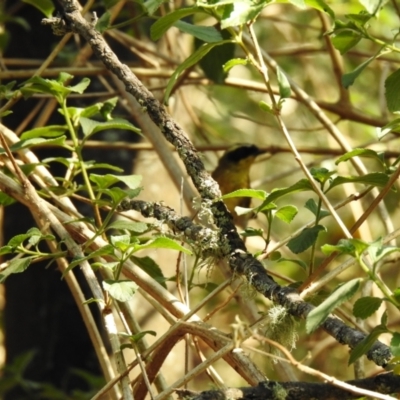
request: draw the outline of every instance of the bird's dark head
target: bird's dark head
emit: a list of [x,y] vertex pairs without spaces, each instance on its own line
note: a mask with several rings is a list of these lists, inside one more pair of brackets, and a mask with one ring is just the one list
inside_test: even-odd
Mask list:
[[245,159],[250,158],[254,158],[258,155],[262,153],[260,149],[256,145],[252,144],[237,144],[226,151],[220,160],[231,163],[237,163]]

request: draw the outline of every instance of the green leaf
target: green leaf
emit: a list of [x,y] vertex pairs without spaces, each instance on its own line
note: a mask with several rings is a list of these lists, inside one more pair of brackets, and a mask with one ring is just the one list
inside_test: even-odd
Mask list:
[[377,135],[379,140],[392,131],[396,131],[400,130],[400,118],[397,118],[385,125],[381,128],[376,128],[377,130]]
[[204,26],[194,25],[180,20],[176,22],[173,25],[182,31],[191,35],[199,39],[204,42],[209,43],[222,41],[224,39],[220,31],[213,26]]
[[[281,258],[277,260],[279,263],[284,262],[289,262],[294,263],[298,265],[304,270],[306,271],[308,269],[308,265],[303,261],[298,259],[282,258]],[[272,258],[271,261],[273,261]]]
[[310,182],[306,179],[302,179],[293,185],[289,187],[283,188],[279,188],[275,189],[268,195],[264,201],[258,208],[260,212],[265,206],[281,197],[285,196],[285,195],[302,191],[314,190]]
[[361,240],[352,238],[354,239],[341,239],[337,245],[331,245],[327,244],[322,246],[321,249],[324,254],[329,255],[334,252],[338,252],[342,254],[347,254],[356,257],[360,256],[364,251],[368,249],[369,245]]
[[244,231],[239,233],[241,234],[240,235],[244,237],[263,237],[263,229],[258,229],[251,227],[246,227]]
[[25,97],[29,97],[37,93],[42,93],[49,94],[55,97],[60,105],[71,92],[82,94],[91,81],[87,78],[83,78],[81,82],[76,85],[72,86],[64,86],[64,82],[65,83],[73,78],[73,76],[69,74],[65,73],[60,73],[57,80],[51,80],[42,78],[38,76],[34,76],[23,83],[21,87],[21,91]]
[[175,241],[166,237],[158,237],[155,239],[151,240],[144,244],[140,245],[135,245],[135,251],[151,248],[162,248],[179,251],[192,256],[192,252],[179,244]]
[[281,99],[290,98],[291,94],[291,89],[290,84],[286,76],[283,72],[278,66],[276,70],[278,83],[280,97]]
[[178,78],[183,71],[199,62],[210,50],[216,46],[220,46],[224,44],[231,43],[230,39],[216,43],[206,43],[201,46],[193,53],[181,64],[178,67],[172,75],[167,85],[164,96],[164,103],[167,104],[170,94]]
[[292,221],[295,217],[297,215],[298,211],[297,207],[296,207],[290,205],[279,208],[273,216],[277,218],[288,224],[292,222]]
[[336,33],[335,33],[331,40],[333,45],[342,55],[352,48],[362,39],[361,34],[350,29],[344,29]]
[[124,302],[130,300],[134,295],[138,287],[137,284],[132,281],[128,280],[121,280],[117,281],[111,280],[103,280],[103,286],[104,290],[108,292],[110,296],[119,301]]
[[385,84],[385,95],[387,106],[389,111],[394,112],[399,111],[400,109],[400,68],[394,72],[386,79]]
[[24,3],[30,4],[36,8],[40,11],[48,18],[52,17],[53,14],[55,9],[53,2],[54,1],[48,0],[23,0]]
[[265,1],[259,1],[239,0],[235,0],[231,3],[223,7],[223,13],[221,21],[221,28],[224,29],[231,27],[244,25],[257,17],[258,15],[263,9],[267,4]]
[[147,11],[150,16],[154,14],[154,13],[163,3],[167,1],[168,0],[146,0],[143,5],[144,7]]
[[138,333],[133,335],[129,335],[123,332],[124,333],[120,333],[120,335],[128,339],[133,343],[135,343],[141,340],[144,336],[149,334],[153,336],[157,336],[156,332],[154,331],[148,330],[146,331],[142,331]]
[[110,240],[111,244],[123,252],[125,252],[130,248],[134,247],[134,243],[131,243],[131,236],[128,234],[123,234],[121,235],[114,235],[110,236]]
[[351,351],[348,365],[350,365],[355,362],[360,357],[368,352],[374,344],[380,335],[388,332],[386,325],[386,314],[384,314],[381,320],[381,324],[377,326],[371,331],[369,335],[359,342]]
[[366,10],[369,14],[374,14],[378,12],[380,8],[382,8],[385,3],[384,1],[380,0],[358,0],[360,4],[362,4]]
[[287,243],[287,247],[295,254],[298,254],[303,252],[313,245],[316,241],[320,232],[322,231],[326,231],[325,227],[321,225],[317,225],[310,228],[303,229],[301,233],[297,236],[293,238]]
[[336,166],[337,165],[354,157],[364,157],[373,159],[377,161],[383,166],[385,166],[383,157],[384,153],[383,152],[379,152],[379,153],[371,149],[361,148],[356,148],[351,151],[346,153],[335,161]]
[[189,7],[187,8],[181,8],[170,13],[160,18],[152,25],[150,29],[150,33],[151,39],[155,41],[161,38],[165,32],[179,20],[188,16],[196,13],[203,12],[201,8],[195,7]]
[[398,332],[393,332],[393,335],[390,344],[390,348],[392,353],[394,357],[400,357],[400,333]]
[[231,59],[224,64],[223,67],[223,71],[226,72],[227,72],[235,66],[238,65],[246,65],[248,64],[248,60],[247,59],[239,58],[234,58],[236,59]]
[[105,189],[115,184],[119,181],[124,183],[126,185],[131,189],[135,189],[138,188],[142,180],[142,176],[138,175],[118,175],[108,174],[104,175],[90,174],[90,180],[96,184],[101,189]]
[[260,109],[268,113],[273,114],[272,108],[269,104],[264,101],[260,101],[259,104]]
[[266,192],[262,190],[248,189],[240,189],[233,192],[226,194],[221,197],[221,199],[225,199],[241,197],[248,197],[263,200],[266,198],[267,194]]
[[0,205],[3,206],[7,206],[15,203],[16,201],[15,199],[9,196],[3,192],[0,192]]
[[369,317],[377,311],[381,305],[383,301],[383,299],[375,297],[366,296],[359,299],[354,303],[353,310],[353,315],[357,318],[365,319]]
[[111,13],[110,11],[106,11],[97,21],[95,27],[95,28],[98,32],[102,33],[110,27],[111,21]]
[[141,222],[136,222],[125,220],[118,220],[113,222],[106,228],[109,229],[123,229],[131,231],[137,233],[141,233],[145,232],[148,228],[148,224]]
[[322,12],[324,12],[328,14],[333,20],[335,17],[334,11],[330,8],[326,2],[322,0],[305,0],[306,5]]
[[334,174],[335,174],[335,171],[331,171],[325,168],[311,168],[310,171],[311,175],[313,176],[315,180],[322,184],[323,184],[328,181],[330,177]]
[[338,288],[325,300],[318,306],[309,313],[306,320],[306,327],[307,333],[311,333],[321,325],[327,319],[329,315],[334,309],[338,307],[343,303],[353,297],[358,290],[360,285],[361,279],[356,278],[345,283]]
[[378,55],[378,53],[361,64],[355,69],[351,72],[349,73],[343,74],[341,79],[343,87],[347,89],[348,88],[353,84],[356,79],[362,72]]
[[32,259],[32,257],[24,257],[26,258],[14,259],[9,263],[9,264],[7,268],[0,273],[0,283],[3,283],[7,277],[11,275],[11,274],[20,273],[26,270],[30,264]]
[[320,220],[321,219],[325,217],[330,215],[331,214],[327,211],[323,209],[319,209],[318,205],[317,204],[314,199],[308,199],[305,204],[305,208],[312,212],[316,218],[318,215]]
[[165,277],[161,269],[157,263],[151,258],[146,256],[147,257],[141,257],[131,256],[132,261],[156,281],[166,289],[167,289],[166,283],[165,283],[167,279]]
[[[220,31],[221,38],[218,42],[214,42],[216,45],[199,60],[199,65],[208,79],[209,79],[216,83],[221,84],[224,82],[227,76],[227,72],[223,68],[225,64],[234,57],[235,53],[235,44],[232,42],[230,40],[232,36],[227,30]],[[196,50],[202,46],[205,42],[196,38],[195,41],[195,48]],[[222,45],[217,44],[223,40],[228,40],[229,42]]]
[[66,131],[68,126],[64,125],[48,125],[48,126],[36,128],[24,132],[20,137],[21,140],[25,140],[33,138],[56,137],[63,135]]
[[373,186],[382,187],[386,186],[390,179],[388,175],[384,173],[380,173],[376,172],[377,173],[372,173],[361,176],[346,176],[348,177],[340,176],[334,178],[330,184],[328,191],[337,186],[347,183],[361,183],[369,186]]
[[86,139],[92,135],[101,131],[115,129],[128,130],[132,131],[136,133],[141,133],[140,129],[136,127],[128,121],[123,119],[114,119],[107,121],[102,122],[100,121],[90,119],[88,118],[82,117],[78,120],[82,128],[82,131]]
[[[22,140],[10,146],[10,151],[15,152],[24,149],[33,147],[38,146],[44,147],[45,146],[63,146],[65,142],[66,138],[66,136],[62,136],[51,139],[37,138],[28,139],[26,140]],[[0,154],[4,154],[5,150],[1,148],[0,149]]]
[[88,260],[95,257],[101,257],[107,255],[114,255],[114,248],[112,245],[108,244],[96,250],[95,250],[88,255],[83,257],[75,257],[68,266],[66,270],[63,273],[63,277],[72,269],[83,262],[84,261]]
[[306,7],[305,0],[288,0],[288,2],[292,4],[301,9],[304,9]]

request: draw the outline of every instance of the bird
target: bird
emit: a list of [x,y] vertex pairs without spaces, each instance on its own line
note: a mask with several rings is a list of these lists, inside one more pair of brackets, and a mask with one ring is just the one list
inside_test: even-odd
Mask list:
[[[257,156],[263,152],[254,144],[236,144],[228,149],[219,160],[218,165],[212,173],[212,177],[218,182],[222,195],[241,189],[250,188],[250,169]],[[250,208],[251,197],[236,197],[234,198],[224,199],[224,203],[234,218],[234,223],[244,228],[249,217],[248,215],[238,216],[235,211],[235,207],[239,207]]]

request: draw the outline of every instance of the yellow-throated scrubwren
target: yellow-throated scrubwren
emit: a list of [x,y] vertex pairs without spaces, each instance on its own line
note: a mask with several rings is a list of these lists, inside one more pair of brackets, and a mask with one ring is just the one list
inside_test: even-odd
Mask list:
[[[226,194],[241,189],[250,188],[250,178],[249,176],[250,168],[257,156],[262,153],[258,147],[252,144],[239,144],[228,149],[220,159],[218,164],[211,176],[218,182],[222,194]],[[224,202],[234,218],[236,224],[243,226],[248,217],[244,216],[240,217],[235,213],[235,207],[249,207],[251,200],[249,197],[237,197],[235,198],[225,199]]]

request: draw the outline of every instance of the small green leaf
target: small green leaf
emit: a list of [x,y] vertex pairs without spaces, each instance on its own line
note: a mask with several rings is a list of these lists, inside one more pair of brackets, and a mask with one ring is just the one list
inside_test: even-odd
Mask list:
[[400,357],[400,333],[398,332],[393,332],[393,335],[390,344],[390,348],[392,353],[394,357]]
[[291,223],[297,214],[298,213],[298,209],[293,206],[290,205],[279,208],[273,216],[277,218],[288,224]]
[[88,255],[83,257],[75,257],[68,266],[66,270],[63,273],[63,277],[72,269],[83,262],[84,261],[88,260],[95,257],[101,257],[107,255],[114,255],[114,248],[112,245],[108,244],[96,250],[95,250]]
[[263,207],[272,202],[273,202],[279,198],[284,196],[288,194],[304,191],[313,190],[313,188],[310,182],[306,179],[302,179],[293,185],[289,187],[283,188],[279,188],[275,189],[269,194],[261,205],[260,204],[259,210],[263,209]]
[[332,44],[342,55],[352,48],[360,41],[362,37],[361,37],[360,33],[350,29],[344,29],[334,34],[332,38]]
[[147,11],[150,16],[153,15],[162,4],[168,0],[148,0],[143,3],[144,8],[147,10]]
[[252,227],[248,227],[242,232],[240,232],[240,235],[244,237],[263,237],[263,229],[256,229]]
[[397,118],[385,125],[381,128],[376,128],[377,130],[377,135],[379,140],[392,131],[395,131],[400,130],[400,118]]
[[220,31],[213,26],[203,26],[195,25],[182,21],[177,21],[173,25],[182,31],[191,35],[207,43],[218,42],[224,39],[223,38]]
[[146,256],[147,257],[141,257],[131,256],[132,261],[162,286],[167,289],[166,283],[165,283],[167,279],[165,277],[161,269],[157,263],[151,258]]
[[305,0],[306,5],[322,12],[324,12],[328,14],[333,20],[335,17],[334,11],[330,8],[326,2],[322,0]]
[[[213,43],[216,45],[200,59],[198,63],[207,78],[218,84],[223,84],[228,74],[223,68],[226,63],[234,57],[235,53],[235,44],[231,41],[232,37],[231,33],[225,30],[220,31],[221,40],[214,42],[209,42],[203,41],[197,38],[195,40],[195,48],[196,50],[206,43]],[[229,42],[219,45],[220,42],[225,40]]]
[[162,248],[179,251],[192,256],[192,252],[179,244],[175,241],[166,237],[158,237],[155,239],[151,240],[144,244],[140,245],[135,245],[135,251],[151,248]]
[[141,222],[136,222],[125,220],[118,220],[113,222],[106,228],[109,229],[123,229],[131,231],[137,233],[141,233],[145,232],[148,228],[148,224]]
[[225,199],[241,197],[248,197],[263,200],[266,198],[267,194],[266,192],[262,190],[248,189],[240,189],[233,192],[226,194],[221,197],[221,199]]
[[260,109],[271,114],[273,114],[272,108],[269,104],[264,101],[260,101],[259,104]]
[[0,283],[3,283],[7,277],[11,275],[11,274],[20,273],[26,270],[30,264],[32,259],[32,257],[24,257],[26,258],[14,259],[12,260],[7,267],[7,268],[0,273]]
[[28,139],[42,137],[40,138],[51,137],[57,137],[63,135],[66,131],[68,126],[64,125],[48,125],[48,126],[36,128],[33,129],[28,131],[25,131],[20,137],[21,140],[26,140]]
[[143,177],[139,175],[118,175],[108,174],[104,175],[90,174],[90,180],[100,187],[98,188],[105,189],[115,184],[119,181],[124,183],[131,189],[137,189],[141,183]]
[[223,6],[223,13],[221,23],[221,28],[224,29],[231,27],[244,25],[257,17],[258,15],[263,9],[267,5],[264,1],[258,2],[251,2],[247,0],[234,0],[230,4]]
[[231,40],[226,40],[216,43],[206,43],[201,46],[193,53],[181,64],[178,67],[172,75],[167,85],[164,96],[164,103],[167,104],[170,94],[178,78],[184,70],[196,64],[212,49],[216,46],[220,46],[232,42]]
[[240,58],[236,58],[228,61],[223,65],[223,71],[226,72],[227,72],[235,66],[240,65],[246,65],[248,64],[248,60],[246,59]]
[[307,270],[308,266],[304,261],[297,259],[283,258],[283,257],[278,260],[279,263],[284,262],[289,262],[294,263],[298,265],[305,271]]
[[110,11],[106,11],[97,21],[95,27],[95,28],[98,32],[102,33],[110,27],[111,21],[111,13]]
[[15,203],[16,201],[15,199],[9,196],[3,192],[0,192],[0,205],[3,206],[7,206]]
[[347,183],[361,183],[369,186],[373,186],[382,187],[386,186],[390,178],[387,174],[381,173],[375,172],[377,173],[371,173],[361,176],[338,176],[331,181],[328,191],[337,186]]
[[350,365],[355,362],[360,357],[368,352],[374,344],[380,335],[388,332],[386,325],[386,314],[383,314],[381,320],[381,324],[377,326],[371,331],[369,335],[359,342],[351,351],[348,365]]
[[130,248],[134,246],[134,244],[131,244],[131,236],[128,234],[124,234],[122,235],[114,235],[110,236],[110,240],[111,244],[123,252],[127,251]]
[[324,254],[329,255],[334,252],[338,252],[342,254],[348,254],[354,257],[360,256],[369,246],[366,242],[364,242],[358,239],[341,239],[337,245],[331,245],[327,244],[322,246],[321,249]]
[[355,69],[351,72],[349,73],[343,74],[341,79],[343,87],[347,89],[348,88],[353,84],[356,79],[362,72],[378,55],[377,53],[376,55],[370,58],[361,64]]
[[129,335],[123,332],[124,333],[120,333],[120,335],[128,339],[133,343],[135,343],[141,340],[144,336],[149,334],[153,336],[157,336],[156,332],[154,331],[148,330],[146,331],[142,331],[138,333],[133,335]]
[[400,68],[394,72],[386,79],[385,84],[385,96],[387,104],[388,110],[392,112],[399,111],[400,109],[400,97],[399,93],[400,89]]
[[354,303],[353,310],[353,315],[357,318],[365,319],[369,317],[378,310],[381,305],[383,301],[383,299],[375,297],[366,296],[359,299]]
[[315,180],[323,184],[328,181],[333,174],[335,174],[335,171],[331,171],[325,168],[311,168],[310,171],[311,175],[313,176]]
[[[19,151],[20,150],[37,146],[45,147],[46,146],[58,146],[62,147],[64,145],[66,138],[66,136],[62,136],[51,139],[37,138],[26,139],[28,140],[22,140],[10,146],[10,150],[13,152]],[[1,148],[0,149],[0,154],[4,154],[5,150]]]
[[24,3],[30,4],[36,8],[40,11],[48,18],[52,17],[53,14],[55,9],[53,2],[54,1],[48,0],[23,0]]
[[201,8],[195,7],[190,7],[186,8],[181,8],[165,15],[157,20],[150,28],[150,33],[151,39],[155,41],[161,38],[166,31],[178,21],[190,15],[201,12],[205,12]]
[[311,333],[321,325],[328,317],[331,312],[336,308],[346,301],[348,301],[358,290],[360,285],[361,279],[357,278],[349,281],[342,285],[338,288],[325,300],[318,306],[309,313],[306,320],[306,327],[307,333]]
[[291,94],[291,89],[290,84],[286,76],[283,72],[278,66],[276,70],[278,83],[280,97],[281,99],[290,98]]
[[128,130],[132,131],[136,133],[141,133],[140,129],[136,127],[128,121],[123,119],[114,119],[102,122],[100,121],[89,119],[90,118],[81,117],[79,120],[85,139],[87,139],[94,134],[106,130],[118,129],[123,130]]
[[317,225],[310,228],[303,229],[301,233],[297,236],[293,238],[287,243],[287,247],[295,254],[298,254],[303,252],[313,245],[316,241],[320,232],[322,231],[326,231],[325,227],[321,225]]
[[336,166],[337,165],[350,159],[354,157],[364,157],[373,159],[377,161],[383,166],[385,166],[383,157],[384,153],[383,152],[379,152],[379,153],[371,149],[361,148],[356,148],[340,157],[335,161]]
[[312,212],[316,218],[318,215],[319,219],[321,219],[330,215],[330,213],[322,208],[320,210],[314,199],[310,198],[312,199],[307,200],[305,204],[305,208]]
[[132,281],[128,280],[121,280],[117,281],[111,280],[103,280],[103,286],[104,290],[108,292],[110,296],[119,301],[124,302],[130,300],[134,295],[138,287],[137,284]]
[[305,0],[288,0],[288,2],[296,6],[301,9],[304,9],[306,7]]
[[373,14],[371,16],[375,14],[379,11],[380,7],[381,9],[385,3],[381,0],[359,0],[359,1],[364,7],[369,14]]

